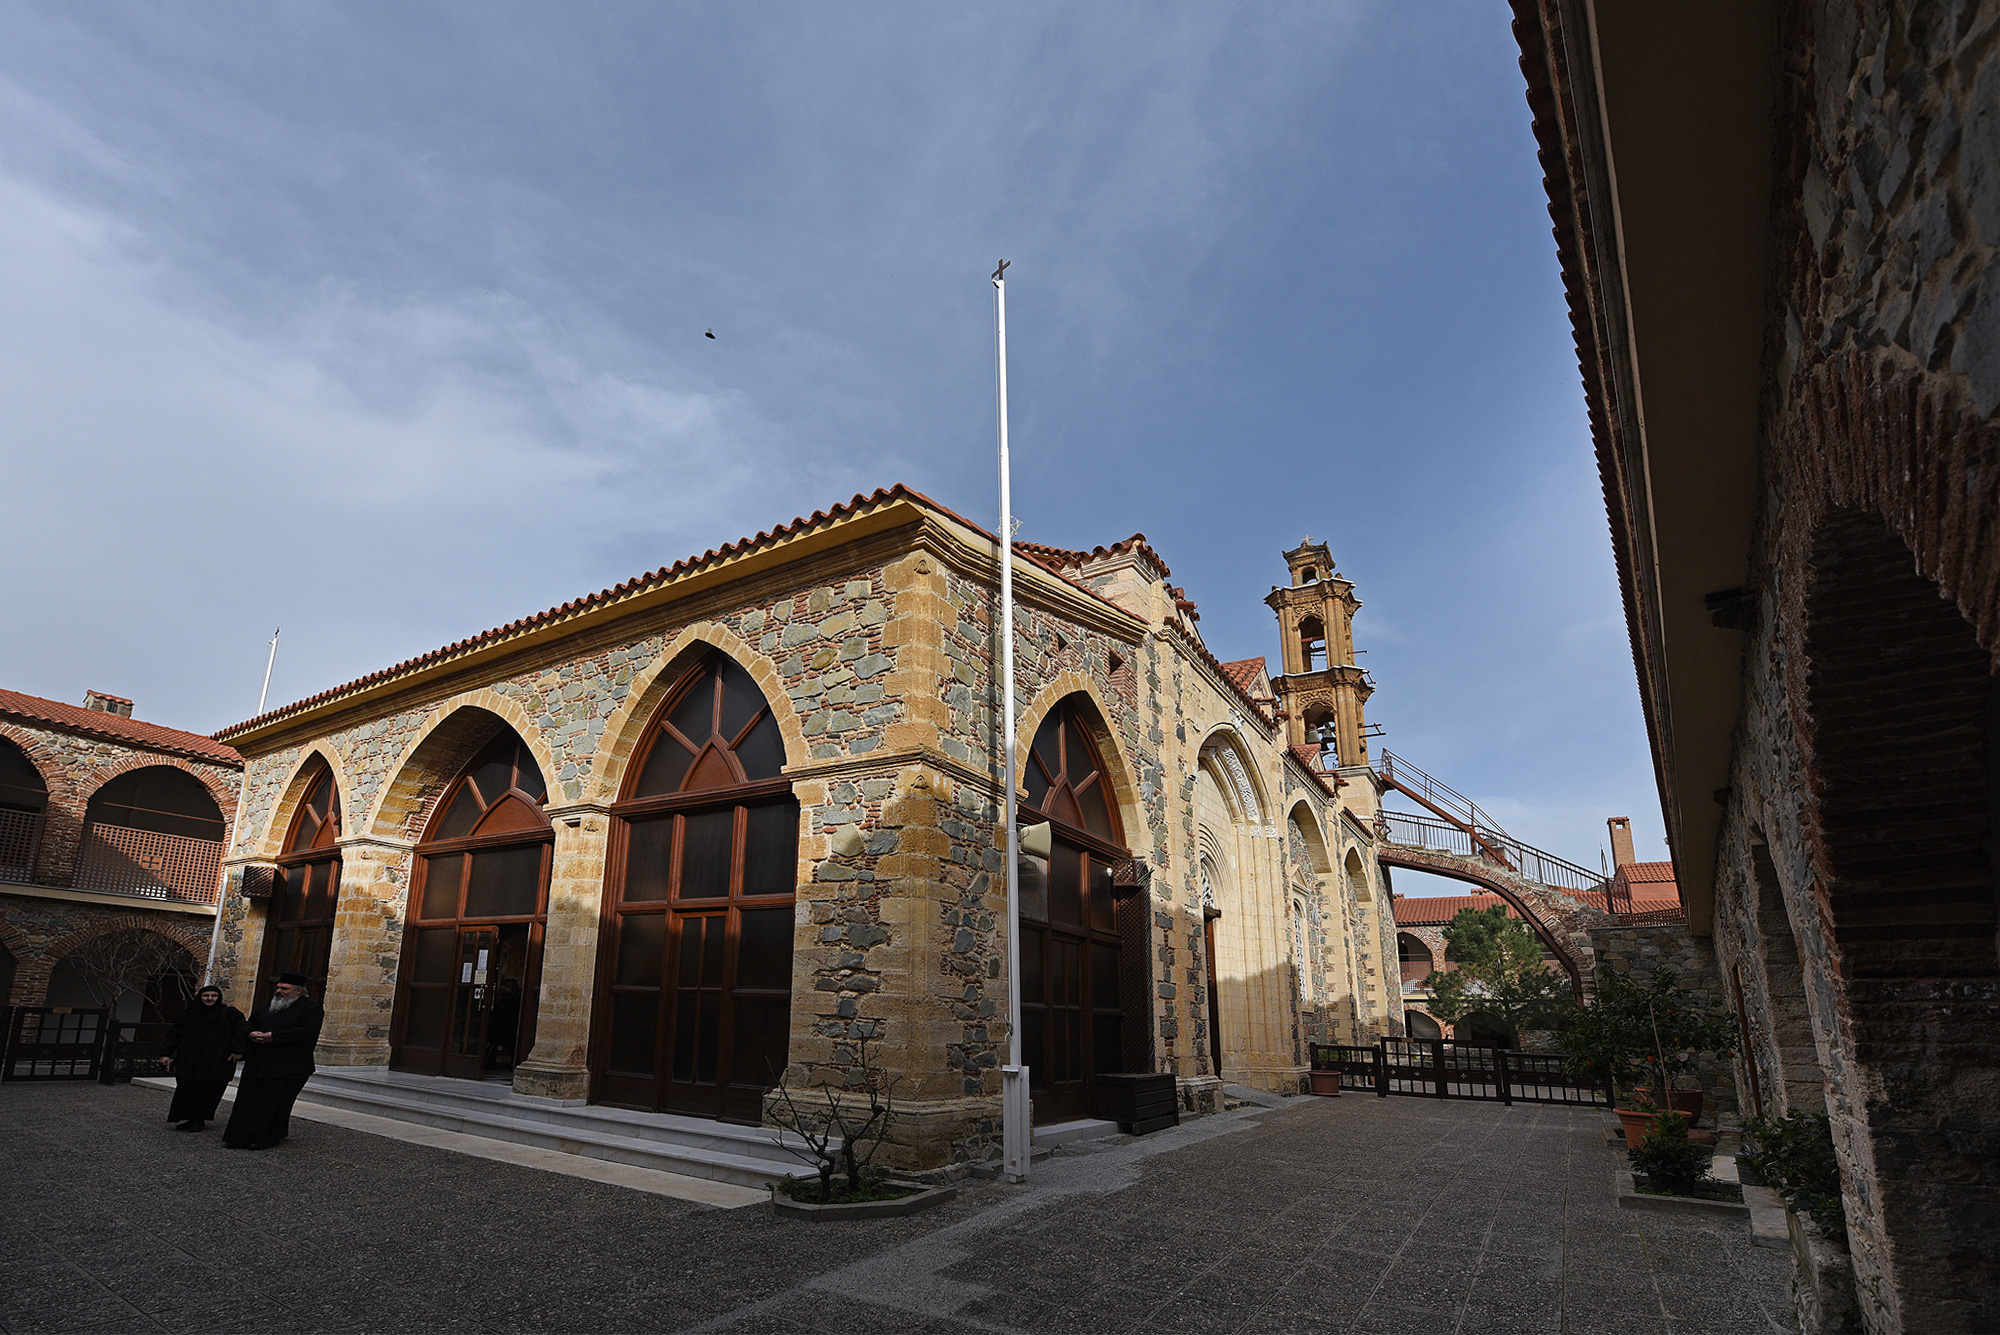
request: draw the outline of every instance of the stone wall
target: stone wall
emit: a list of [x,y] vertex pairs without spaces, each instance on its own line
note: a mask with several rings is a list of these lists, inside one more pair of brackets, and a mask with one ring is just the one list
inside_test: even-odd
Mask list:
[[[1735,1006],[1727,994],[1713,942],[1693,936],[1685,923],[1673,924],[1603,926],[1590,929],[1589,934],[1598,969],[1609,969],[1635,982],[1645,984],[1662,964],[1671,967],[1693,1002],[1700,1006],[1715,1005],[1733,1011]],[[1710,1126],[1739,1114],[1736,1060],[1726,1056],[1701,1058],[1691,1074],[1704,1095],[1704,1115]]]

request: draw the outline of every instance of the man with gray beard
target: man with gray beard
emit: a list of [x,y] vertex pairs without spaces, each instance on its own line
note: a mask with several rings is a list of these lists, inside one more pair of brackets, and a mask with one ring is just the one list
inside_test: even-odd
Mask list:
[[293,1103],[315,1069],[313,1052],[323,1021],[323,1009],[308,993],[308,980],[304,974],[281,972],[270,1002],[248,1018],[243,1045],[244,1069],[223,1141],[226,1147],[259,1150],[271,1148],[286,1138]]

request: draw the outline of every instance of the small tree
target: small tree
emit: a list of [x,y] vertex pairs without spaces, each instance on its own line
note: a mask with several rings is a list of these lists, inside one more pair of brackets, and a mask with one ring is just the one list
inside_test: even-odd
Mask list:
[[1483,910],[1462,909],[1443,930],[1453,968],[1434,972],[1428,980],[1433,994],[1430,1010],[1440,1019],[1453,1025],[1475,1012],[1487,1012],[1509,1027],[1518,1041],[1527,1029],[1553,1029],[1562,1025],[1574,1009],[1572,986],[1564,973],[1547,968],[1540,941],[1524,923],[1497,905]]
[[1599,971],[1594,1002],[1578,1010],[1562,1038],[1566,1069],[1574,1076],[1596,1080],[1608,1079],[1624,1091],[1650,1077],[1663,1103],[1676,1078],[1690,1073],[1702,1054],[1728,1055],[1737,1048],[1737,1028],[1731,1016],[1716,1005],[1698,1003],[1680,987],[1677,971],[1662,964],[1647,982],[1639,983],[1609,969]]
[[841,1068],[845,1080],[823,1080],[800,1093],[806,1097],[795,1098],[793,1088],[781,1078],[774,1091],[779,1100],[770,1115],[781,1130],[790,1131],[806,1143],[803,1150],[779,1137],[779,1145],[814,1167],[820,1179],[820,1201],[832,1201],[834,1172],[844,1172],[850,1197],[861,1194],[864,1177],[896,1120],[893,1097],[896,1078],[886,1078],[870,1061],[868,1045],[880,1038],[877,1025],[861,1021],[855,1027],[853,1064]]
[[172,978],[184,999],[188,996],[186,971],[192,959],[185,948],[165,936],[141,929],[106,933],[92,939],[66,957],[76,967],[94,1000],[115,1012],[121,995],[129,991],[144,994],[151,981],[162,976]]

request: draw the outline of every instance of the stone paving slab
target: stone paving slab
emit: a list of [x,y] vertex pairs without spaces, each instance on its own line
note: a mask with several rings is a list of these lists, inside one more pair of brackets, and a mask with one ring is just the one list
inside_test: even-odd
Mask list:
[[900,1332],[1131,1331],[1717,1335],[1788,1330],[1790,1254],[1753,1245],[1741,1221],[1619,1212],[1610,1181],[1623,1156],[1602,1144],[1602,1111],[1390,1098],[1303,1099],[1201,1119],[1145,1138],[1097,1142],[1040,1163],[1029,1186],[968,1182],[958,1200],[911,1219],[805,1225],[757,1208],[730,1210],[322,1123],[295,1122],[291,1140],[271,1153],[225,1152],[215,1132],[187,1136],[166,1127],[164,1094],[123,1085],[0,1086],[1,1331],[520,1332]]

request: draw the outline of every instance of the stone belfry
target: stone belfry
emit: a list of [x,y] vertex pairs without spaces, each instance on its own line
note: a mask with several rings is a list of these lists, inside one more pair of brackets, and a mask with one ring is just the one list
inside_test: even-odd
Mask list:
[[1368,761],[1364,705],[1374,689],[1365,672],[1356,665],[1351,621],[1361,605],[1351,582],[1337,575],[1327,545],[1307,538],[1298,548],[1285,553],[1291,579],[1290,587],[1275,587],[1266,600],[1278,616],[1284,673],[1272,680],[1285,717],[1289,744],[1322,746],[1332,741],[1340,766],[1364,764]]

